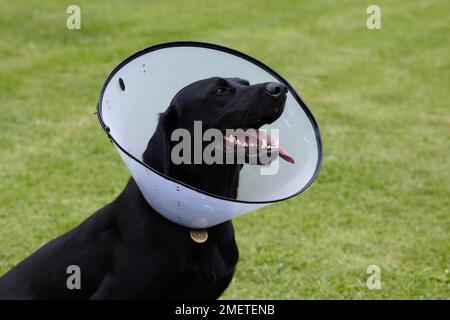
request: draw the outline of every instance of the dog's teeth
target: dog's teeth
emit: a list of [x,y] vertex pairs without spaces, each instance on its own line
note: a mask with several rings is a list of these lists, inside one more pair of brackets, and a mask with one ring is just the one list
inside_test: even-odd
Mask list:
[[233,135],[230,135],[226,137],[227,138],[225,139],[231,143],[233,143],[235,139]]
[[267,144],[265,139],[262,140],[261,148],[264,149],[267,147]]
[[274,144],[273,142],[272,145],[273,147],[277,147],[279,144],[279,139],[277,139]]

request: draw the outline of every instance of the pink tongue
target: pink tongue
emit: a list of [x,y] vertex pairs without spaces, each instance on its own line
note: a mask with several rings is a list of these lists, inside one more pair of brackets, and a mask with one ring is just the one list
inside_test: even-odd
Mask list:
[[[280,144],[279,147],[279,156],[288,162],[295,164],[295,160]],[[258,140],[264,139],[266,140],[268,145],[272,144],[273,140],[271,136],[267,133],[261,132],[263,131],[258,130]]]

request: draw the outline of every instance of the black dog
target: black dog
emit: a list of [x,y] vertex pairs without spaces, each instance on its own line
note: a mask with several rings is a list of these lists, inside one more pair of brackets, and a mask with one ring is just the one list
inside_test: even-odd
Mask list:
[[[0,299],[217,299],[228,286],[232,278],[238,258],[238,250],[235,242],[232,221],[226,222],[208,229],[208,240],[200,245],[191,239],[189,229],[166,220],[147,203],[132,177],[122,193],[111,203],[102,208],[74,229],[49,242],[0,278]],[[228,128],[258,128],[277,119],[283,111],[287,88],[279,83],[269,83],[250,85],[247,81],[235,78],[209,78],[188,85],[175,96],[167,110],[161,115],[157,128],[143,155],[143,160],[157,170],[189,185],[222,196],[236,198],[241,165],[226,164],[174,165],[170,158],[172,131],[178,128],[192,129],[194,120],[202,121],[203,129],[217,128],[223,131]],[[79,266],[81,273],[81,288],[69,290],[66,283],[68,277],[67,268],[71,265]]]

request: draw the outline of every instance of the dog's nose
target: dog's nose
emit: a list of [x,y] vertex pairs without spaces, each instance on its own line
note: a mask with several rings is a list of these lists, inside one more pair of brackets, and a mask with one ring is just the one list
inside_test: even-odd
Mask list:
[[267,90],[268,94],[274,97],[277,97],[282,95],[286,93],[287,91],[287,87],[283,84],[275,82],[270,82],[272,83],[268,83],[266,87],[266,92]]

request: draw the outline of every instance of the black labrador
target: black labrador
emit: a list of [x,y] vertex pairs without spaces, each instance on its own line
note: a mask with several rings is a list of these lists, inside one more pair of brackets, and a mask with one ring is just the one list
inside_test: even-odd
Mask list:
[[[191,240],[189,229],[165,219],[146,202],[132,177],[122,192],[114,201],[99,210],[75,228],[51,241],[39,249],[0,278],[0,299],[217,299],[230,283],[238,260],[238,250],[235,240],[232,222],[228,221],[208,229],[208,240],[202,244]],[[264,83],[252,85],[243,79],[214,77],[195,82],[185,87],[176,94],[167,110],[161,114],[157,128],[143,155],[143,160],[152,167],[165,174],[189,185],[220,196],[236,198],[241,164],[190,164],[174,165],[170,157],[172,145],[171,132],[179,127],[192,131],[194,121],[202,121],[203,129],[216,128],[223,131],[228,128],[258,128],[264,124],[273,122],[282,114],[286,97],[287,87],[280,83]],[[68,268],[71,264],[79,267],[81,280],[79,288],[68,288]]]

